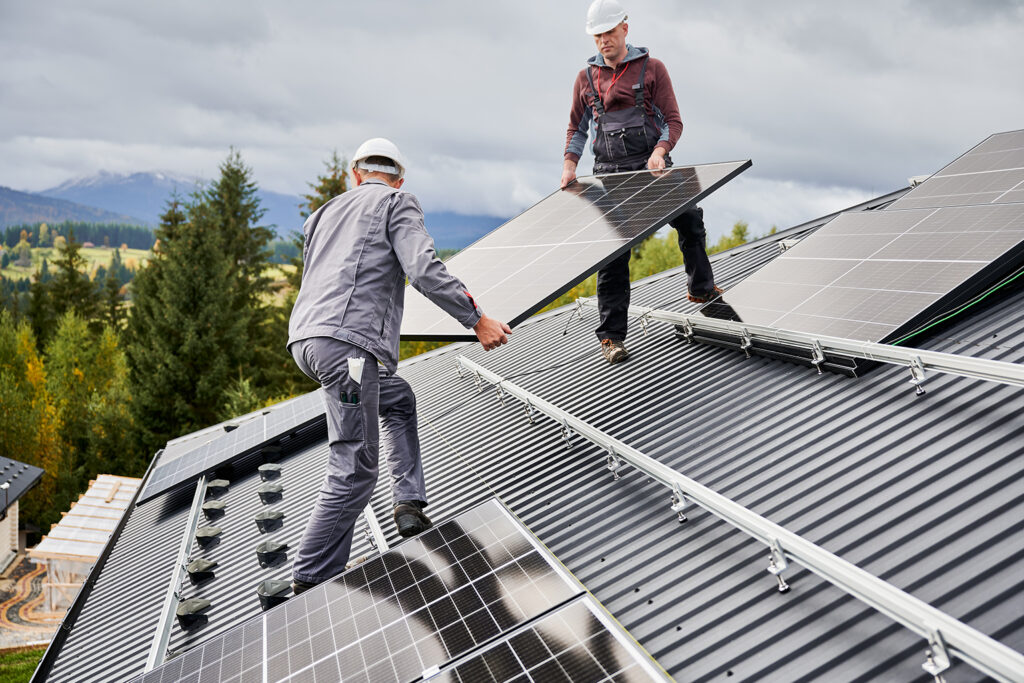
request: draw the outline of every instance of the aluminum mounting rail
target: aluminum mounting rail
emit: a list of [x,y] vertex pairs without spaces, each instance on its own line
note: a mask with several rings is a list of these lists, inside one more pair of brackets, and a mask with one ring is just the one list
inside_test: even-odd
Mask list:
[[494,385],[499,399],[503,402],[506,393],[523,402],[531,422],[534,410],[544,414],[560,425],[567,446],[571,447],[571,436],[574,432],[608,452],[608,468],[615,474],[623,460],[672,490],[672,510],[685,522],[683,511],[688,504],[694,503],[768,546],[770,555],[768,571],[778,579],[780,592],[789,589],[781,575],[790,559],[926,639],[929,644],[929,653],[923,669],[937,678],[950,666],[950,656],[954,655],[984,673],[1001,681],[1024,681],[1024,656],[1001,643],[864,570],[704,486],[523,388],[506,380],[464,356],[457,356],[460,376],[464,369],[475,376],[479,389],[482,381]]
[[[740,348],[746,348],[755,341],[783,343],[811,351],[812,364],[820,365],[826,353],[904,366],[911,370],[911,381],[922,394],[921,385],[928,370],[1024,387],[1024,365],[1013,363],[877,343],[855,341],[841,338],[816,335],[639,306],[629,306],[629,313],[642,321],[655,320],[680,325],[685,336],[691,337],[695,331],[702,330],[737,335],[743,340]],[[578,307],[597,308],[596,297],[577,299]]]
[[180,596],[193,538],[197,530],[200,515],[207,488],[207,480],[205,474],[198,480],[190,513],[181,542],[161,611],[161,615],[156,634],[154,636],[144,671],[148,672],[165,662],[171,630]]

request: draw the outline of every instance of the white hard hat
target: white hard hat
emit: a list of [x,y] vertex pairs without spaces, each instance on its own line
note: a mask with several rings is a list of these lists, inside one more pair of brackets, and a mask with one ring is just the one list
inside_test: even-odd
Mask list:
[[626,13],[623,7],[615,0],[594,0],[588,8],[586,30],[588,34],[595,35],[604,33],[614,28],[620,23],[626,20]]
[[[371,138],[361,144],[352,159],[352,166],[364,170],[388,173],[397,173],[400,177],[404,176],[406,165],[404,158],[395,144],[384,138]],[[394,162],[394,166],[386,166],[378,164],[369,164],[364,161],[370,157],[384,157]]]

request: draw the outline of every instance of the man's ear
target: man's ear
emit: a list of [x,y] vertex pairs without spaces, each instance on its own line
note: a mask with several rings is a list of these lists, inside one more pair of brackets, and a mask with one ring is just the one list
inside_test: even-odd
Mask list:
[[400,189],[404,183],[404,178],[400,178],[397,182],[393,187],[396,189]]
[[353,167],[351,170],[352,175],[356,185],[357,186],[361,185],[363,181],[363,178],[357,168]]

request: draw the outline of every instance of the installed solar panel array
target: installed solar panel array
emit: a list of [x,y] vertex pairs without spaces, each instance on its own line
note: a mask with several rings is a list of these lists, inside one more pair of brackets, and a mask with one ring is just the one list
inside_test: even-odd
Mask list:
[[318,390],[270,407],[259,416],[241,424],[233,430],[211,439],[184,453],[175,453],[175,457],[168,460],[162,457],[147,480],[145,487],[138,499],[142,503],[159,494],[229,462],[238,456],[249,453],[278,439],[289,432],[305,427],[324,415],[322,393]]
[[1024,202],[1024,130],[993,135],[932,176],[891,205],[890,209],[953,206],[980,204]]
[[[454,256],[446,264],[450,272],[462,280],[488,316],[516,326],[565,291],[642,240],[751,165],[748,161],[671,168],[661,173],[643,171],[586,177],[551,195]],[[407,286],[405,312],[401,332],[402,338],[453,340],[475,337],[415,290]]]
[[700,310],[705,315],[780,329],[871,342],[893,342],[920,328],[932,318],[965,302],[1017,266],[1024,255],[1024,203],[1007,203],[1024,179],[1024,170],[999,166],[1021,163],[1024,132],[993,136],[884,211],[844,213],[734,287],[719,300]]
[[[493,499],[289,601],[137,679],[145,683],[185,680],[198,676],[198,680],[327,681],[349,680],[386,681],[444,680],[451,681],[512,680],[634,681],[667,680],[644,652],[588,597],[580,586],[503,506]],[[236,644],[249,642],[249,634],[260,634],[260,646],[241,653]]]

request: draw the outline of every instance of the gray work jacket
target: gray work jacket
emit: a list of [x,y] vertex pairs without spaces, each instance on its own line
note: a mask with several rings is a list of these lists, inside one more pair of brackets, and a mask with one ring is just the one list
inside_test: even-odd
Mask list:
[[310,216],[304,224],[303,273],[301,285],[289,322],[288,345],[312,337],[330,337],[356,345],[370,352],[392,373],[396,370],[399,353],[399,338],[404,306],[405,280],[467,328],[473,327],[482,315],[463,283],[448,273],[444,264],[435,255],[433,241],[425,228],[422,210],[415,195],[393,188],[377,179],[369,179],[359,186],[332,199]]

